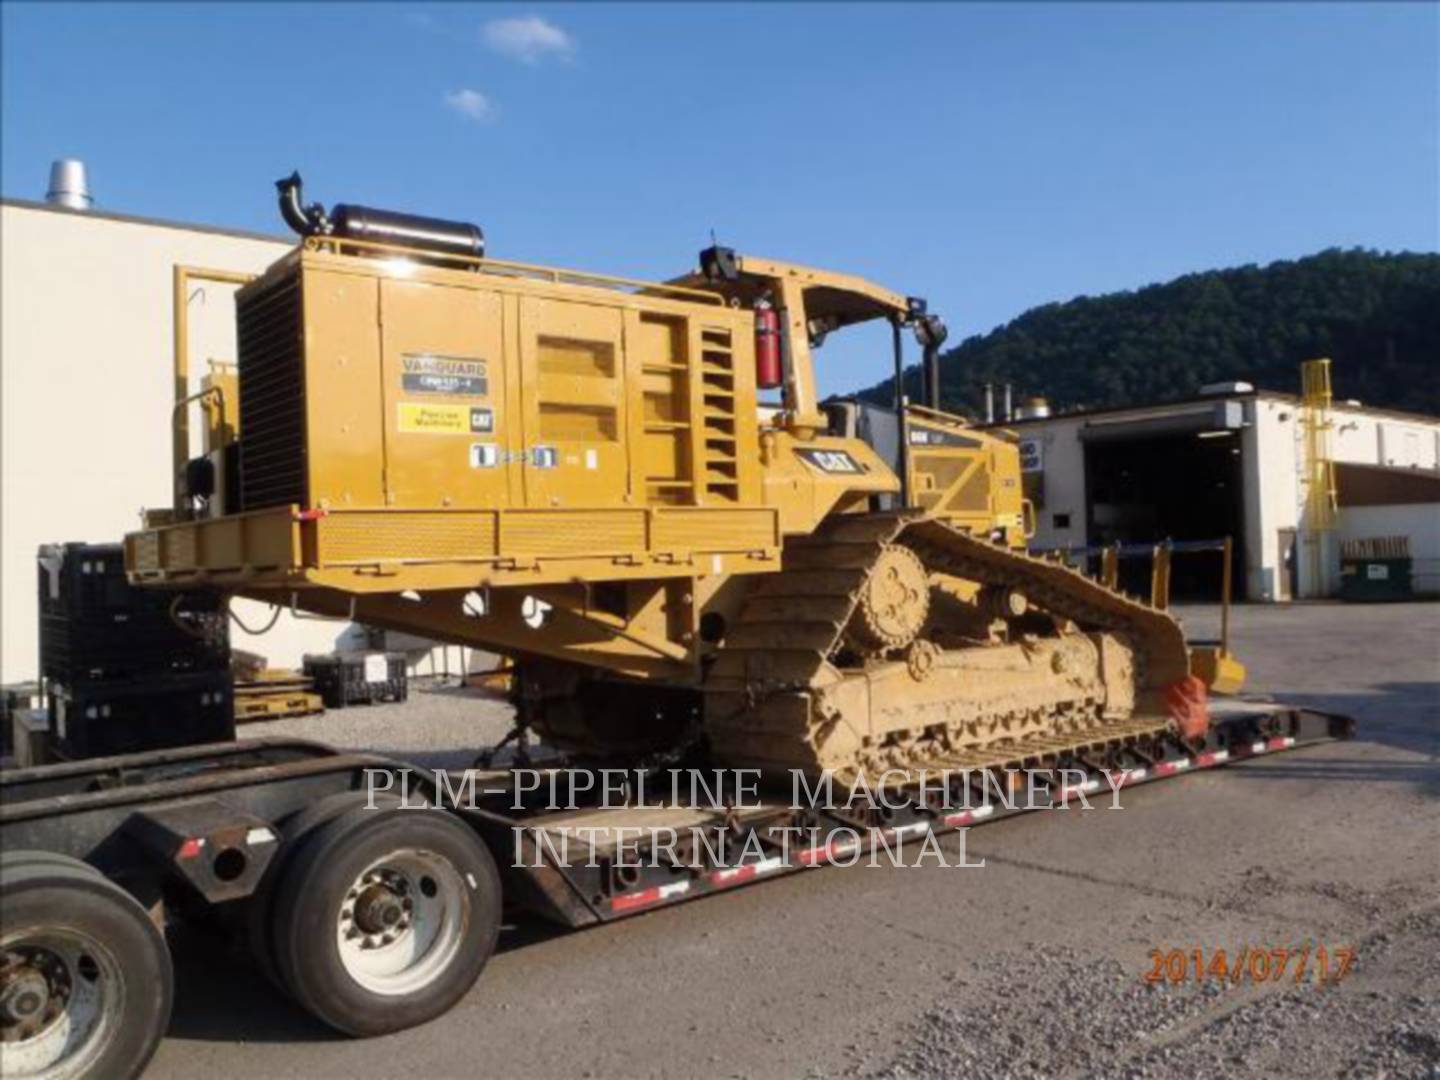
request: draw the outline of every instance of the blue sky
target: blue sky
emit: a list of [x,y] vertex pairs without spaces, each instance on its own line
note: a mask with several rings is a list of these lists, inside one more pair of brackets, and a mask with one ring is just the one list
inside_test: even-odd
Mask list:
[[[1037,303],[1147,284],[1196,269],[1300,256],[1333,245],[1422,250],[1440,247],[1440,9],[1435,5],[1262,4],[576,5],[6,5],[0,75],[0,188],[7,197],[42,197],[50,159],[67,155],[86,159],[100,205],[114,210],[279,233],[271,181],[298,166],[313,200],[354,202],[479,221],[495,255],[647,278],[686,271],[711,233],[740,250],[862,274],[900,291],[928,296],[959,338],[987,330]],[[863,330],[836,336],[819,355],[823,390],[855,389],[886,375],[885,334]]]

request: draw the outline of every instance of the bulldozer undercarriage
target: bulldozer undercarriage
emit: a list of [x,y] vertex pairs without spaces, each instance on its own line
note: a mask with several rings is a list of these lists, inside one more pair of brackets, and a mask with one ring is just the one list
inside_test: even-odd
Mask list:
[[900,785],[919,770],[980,769],[1076,753],[1098,756],[1172,730],[1166,691],[1189,675],[1188,653],[1180,626],[1170,615],[1107,587],[1055,560],[1035,558],[913,512],[838,516],[810,535],[786,542],[782,572],[757,576],[697,689],[587,682],[590,677],[574,668],[568,680],[551,666],[529,672],[529,684],[545,706],[534,711],[546,740],[582,755],[653,751],[703,735],[716,761],[777,774],[791,769]]

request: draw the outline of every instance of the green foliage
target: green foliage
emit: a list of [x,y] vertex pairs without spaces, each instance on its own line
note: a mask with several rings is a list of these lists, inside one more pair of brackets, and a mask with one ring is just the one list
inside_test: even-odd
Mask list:
[[[1203,384],[1243,379],[1262,389],[1298,393],[1300,361],[1329,356],[1336,399],[1354,398],[1371,405],[1440,415],[1440,255],[1331,249],[1298,260],[1198,273],[1138,290],[1039,306],[989,333],[971,337],[941,356],[942,398],[947,409],[979,414],[985,382],[1014,384],[1016,397],[1045,396],[1060,410],[1153,403],[1193,396]],[[893,399],[893,379],[861,392],[862,397],[885,404]],[[920,397],[918,368],[906,373],[906,390],[913,402]]]

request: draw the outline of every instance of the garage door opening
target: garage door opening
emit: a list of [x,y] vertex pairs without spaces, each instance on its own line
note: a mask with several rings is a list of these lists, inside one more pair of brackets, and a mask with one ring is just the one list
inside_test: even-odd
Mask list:
[[[1115,437],[1085,443],[1085,466],[1089,544],[1156,544],[1167,541],[1234,539],[1234,567],[1245,567],[1242,452],[1239,431],[1218,430],[1133,438]],[[1177,601],[1216,602],[1220,599],[1223,556],[1217,552],[1176,555],[1172,567],[1171,598]],[[1126,560],[1120,563],[1120,587],[1134,595],[1149,596],[1149,560]],[[1244,574],[1235,573],[1235,599],[1243,598]]]

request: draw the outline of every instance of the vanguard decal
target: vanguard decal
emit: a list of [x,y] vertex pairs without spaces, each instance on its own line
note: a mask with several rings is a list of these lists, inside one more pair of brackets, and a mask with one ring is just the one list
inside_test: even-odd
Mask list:
[[406,392],[413,393],[482,397],[488,396],[487,363],[482,359],[425,354],[404,354],[401,359],[402,387]]

